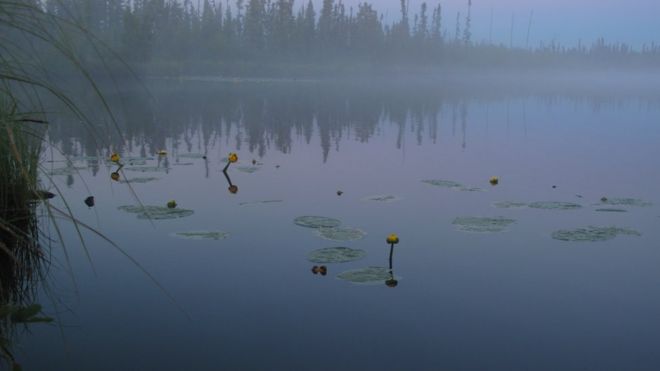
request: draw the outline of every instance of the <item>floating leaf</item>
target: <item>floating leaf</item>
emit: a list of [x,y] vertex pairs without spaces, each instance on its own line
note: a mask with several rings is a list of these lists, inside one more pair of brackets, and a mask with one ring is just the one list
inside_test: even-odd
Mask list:
[[510,209],[511,208],[524,208],[528,206],[527,203],[522,202],[506,201],[501,201],[493,203],[493,207],[498,208]]
[[479,192],[483,191],[483,189],[478,187],[471,187],[463,186],[465,187],[460,187],[459,190],[463,192]]
[[172,165],[177,166],[187,166],[194,165],[194,163],[192,162],[182,162],[184,163],[178,162],[176,162]]
[[337,227],[341,225],[341,221],[337,219],[319,216],[301,216],[294,219],[294,223],[299,226],[310,228],[321,228],[323,227],[328,228]]
[[159,220],[183,218],[194,214],[193,210],[177,208],[170,208],[163,206],[150,206],[128,205],[121,206],[117,209],[131,213],[135,213],[139,219],[150,219]]
[[435,179],[431,180],[422,180],[423,183],[429,184],[435,186],[445,188],[456,189],[465,188],[463,187],[465,186],[460,183],[454,181],[446,180]]
[[74,167],[67,167],[57,168],[50,170],[48,174],[52,176],[63,176],[74,175],[78,173],[81,170],[88,169],[85,167],[80,166],[76,166]]
[[544,202],[534,202],[527,205],[531,208],[550,210],[574,210],[583,207],[579,204],[568,202],[542,201]]
[[369,196],[362,199],[365,201],[369,201],[382,202],[386,203],[393,202],[401,200],[399,197],[392,195],[372,195],[374,196]]
[[134,166],[132,167],[126,167],[125,169],[126,171],[141,172],[164,172],[168,170],[168,168],[155,166]]
[[281,203],[284,201],[282,200],[263,200],[261,201],[243,202],[239,203],[239,206],[260,205],[263,204],[268,204]]
[[119,182],[124,183],[129,183],[134,184],[141,183],[139,184],[151,182],[160,179],[156,177],[135,177],[137,178],[133,178],[126,180],[122,180]]
[[348,248],[349,247],[332,247],[330,248],[324,248],[312,251],[308,255],[308,261],[316,263],[342,263],[354,261],[364,258],[367,254],[364,250]]
[[604,198],[601,202],[601,204],[606,205],[624,206],[643,207],[648,207],[653,205],[652,203],[640,199],[628,198],[611,198],[613,199]]
[[323,228],[319,228],[319,235],[323,238],[334,241],[345,241],[358,240],[363,238],[367,234],[363,231],[358,229],[346,227]]
[[237,169],[235,170],[240,171],[246,173],[253,173],[259,170],[259,167],[251,166],[239,166],[235,168]]
[[192,231],[188,232],[178,232],[173,235],[180,238],[198,240],[221,240],[227,238],[230,234],[226,232],[214,231]]
[[130,156],[124,158],[124,161],[138,161],[136,162],[143,161],[154,160],[154,158],[152,157],[131,156]]
[[590,226],[586,227],[569,230],[559,230],[552,233],[552,238],[558,240],[575,242],[596,241],[603,241],[612,239],[620,235],[640,236],[642,234],[637,231],[631,229],[614,227],[601,227]]
[[[392,278],[390,270],[384,267],[367,267],[362,269],[350,270],[340,273],[337,277],[338,279],[350,282],[356,284],[366,285],[383,284]],[[399,277],[395,277],[396,279],[400,279]]]
[[606,212],[623,213],[628,211],[624,209],[612,208],[600,208],[595,210],[595,211],[600,212]]
[[452,224],[456,225],[460,231],[485,233],[488,232],[502,232],[511,224],[515,223],[515,219],[509,219],[502,217],[457,217]]

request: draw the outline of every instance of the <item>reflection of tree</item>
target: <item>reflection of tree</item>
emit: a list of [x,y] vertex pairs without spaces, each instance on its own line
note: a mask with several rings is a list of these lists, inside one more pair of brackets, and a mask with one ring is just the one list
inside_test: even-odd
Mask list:
[[[450,86],[442,89],[431,86],[425,88],[400,86],[368,87],[299,83],[243,83],[239,84],[197,83],[171,83],[151,86],[152,98],[141,89],[127,90],[120,95],[108,97],[109,103],[117,108],[123,139],[99,129],[100,135],[96,137],[87,132],[81,132],[65,118],[52,124],[48,135],[68,156],[95,155],[99,151],[138,151],[142,157],[153,156],[171,141],[173,150],[197,151],[204,153],[217,146],[228,146],[227,150],[236,150],[245,145],[250,152],[262,157],[272,150],[288,153],[294,151],[295,136],[309,143],[315,135],[319,139],[323,161],[327,161],[332,149],[338,150],[342,139],[352,138],[363,143],[369,141],[383,122],[391,122],[398,130],[396,148],[402,149],[406,131],[414,133],[416,143],[421,144],[425,136],[436,143],[441,107],[448,107],[454,137],[460,124],[461,146],[467,147],[468,104],[472,98],[483,102],[508,100],[513,95],[500,91],[462,90]],[[540,96],[549,105],[561,103],[554,94]],[[613,101],[602,97],[596,100],[598,106]],[[100,147],[98,142],[110,148]]]

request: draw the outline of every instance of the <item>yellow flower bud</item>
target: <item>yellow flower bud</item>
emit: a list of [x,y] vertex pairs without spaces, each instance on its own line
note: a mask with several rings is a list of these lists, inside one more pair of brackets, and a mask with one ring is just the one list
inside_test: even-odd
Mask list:
[[117,163],[120,161],[120,157],[119,154],[115,153],[113,153],[110,158],[111,161]]
[[238,161],[238,156],[237,154],[232,152],[233,153],[230,153],[228,157],[228,161],[231,163],[234,163]]
[[399,239],[397,235],[395,234],[390,234],[387,238],[387,240],[386,240],[388,244],[397,244],[399,243]]

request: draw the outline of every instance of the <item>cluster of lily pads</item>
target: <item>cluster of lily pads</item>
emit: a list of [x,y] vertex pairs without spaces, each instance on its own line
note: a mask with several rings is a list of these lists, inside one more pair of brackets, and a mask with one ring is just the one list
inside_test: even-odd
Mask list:
[[[560,230],[552,233],[552,238],[564,241],[600,241],[612,239],[619,235],[640,236],[639,232],[631,229],[612,226],[604,227],[592,226],[567,230]],[[502,232],[517,221],[502,216],[490,217],[465,216],[455,218],[452,223],[459,231],[468,232],[487,233]],[[493,207],[500,209],[519,209],[526,208],[544,210],[577,210],[583,208],[581,204],[573,202],[549,201],[526,202],[512,201],[499,201],[492,204]],[[624,213],[628,211],[625,207],[645,207],[652,206],[652,203],[643,200],[632,198],[612,198],[602,197],[595,211],[613,213]],[[473,191],[482,189],[466,186],[458,182],[440,179],[421,180],[424,183],[438,187],[461,191]],[[500,182],[496,176],[490,179],[491,185],[496,185]]]
[[[329,240],[338,241],[346,241],[363,239],[366,233],[358,229],[353,228],[341,227],[342,222],[338,219],[320,216],[301,216],[294,219],[294,224],[302,227],[316,229],[321,237]],[[320,264],[339,264],[353,262],[364,258],[368,255],[365,250],[341,246],[338,247],[328,247],[315,250],[310,252],[307,256],[307,260],[313,263]],[[357,284],[380,284],[395,279],[390,269],[383,267],[372,267],[344,271],[336,276],[338,279]]]

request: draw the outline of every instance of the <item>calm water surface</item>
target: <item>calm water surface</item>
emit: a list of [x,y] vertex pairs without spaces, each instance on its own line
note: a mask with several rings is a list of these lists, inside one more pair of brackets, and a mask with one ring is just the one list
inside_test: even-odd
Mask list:
[[[109,156],[110,147],[97,147],[91,137],[63,120],[48,134],[80,168],[79,175],[53,177],[77,217],[100,230],[141,264],[176,299],[176,305],[118,250],[91,233],[84,233],[91,263],[78,243],[75,230],[62,221],[70,263],[56,245],[49,274],[50,286],[42,299],[48,313],[57,315],[60,326],[34,326],[21,342],[18,354],[27,370],[213,369],[290,370],[300,369],[483,370],[652,370],[660,368],[660,268],[660,170],[660,99],[647,95],[501,91],[483,89],[328,87],[313,84],[169,83],[155,85],[150,97],[136,89],[117,99],[125,141],[112,144],[126,162],[121,178],[154,177],[158,180],[129,186],[110,180],[113,165],[79,156]],[[371,266],[387,267],[389,248],[384,238],[394,232],[402,239],[393,254],[398,286],[352,284],[335,278],[342,271]],[[293,219],[304,214],[333,217],[368,233],[363,240],[337,242],[321,239],[314,230],[294,225]],[[552,239],[554,230],[591,226],[622,226],[642,233],[598,242],[568,242]],[[343,264],[327,264],[328,275],[312,275],[308,252],[333,245],[366,250],[365,259]],[[163,205],[172,198],[195,215],[175,220],[141,220],[117,207],[137,204],[136,195],[144,205]],[[501,233],[465,233],[451,223],[460,216],[503,216],[517,221]],[[578,210],[501,209],[491,206],[496,201],[565,201],[583,205]],[[641,199],[655,206],[622,208],[628,212],[596,212],[603,196]],[[229,232],[225,240],[189,240],[173,237],[173,233],[202,230]],[[452,180],[482,191],[466,192],[423,184],[422,179]],[[239,191],[232,195],[222,171],[228,152],[237,152],[240,160],[227,171]],[[147,172],[129,171],[129,156],[150,158],[141,166],[161,167]],[[43,164],[48,169],[64,168],[60,153],[49,153]],[[364,201],[372,195],[396,195],[395,202]],[[253,174],[238,171],[255,159],[258,163]],[[89,209],[81,201],[94,194],[97,206]],[[497,175],[501,183],[493,188],[487,180]],[[168,151],[166,158],[156,155],[161,148]]]

